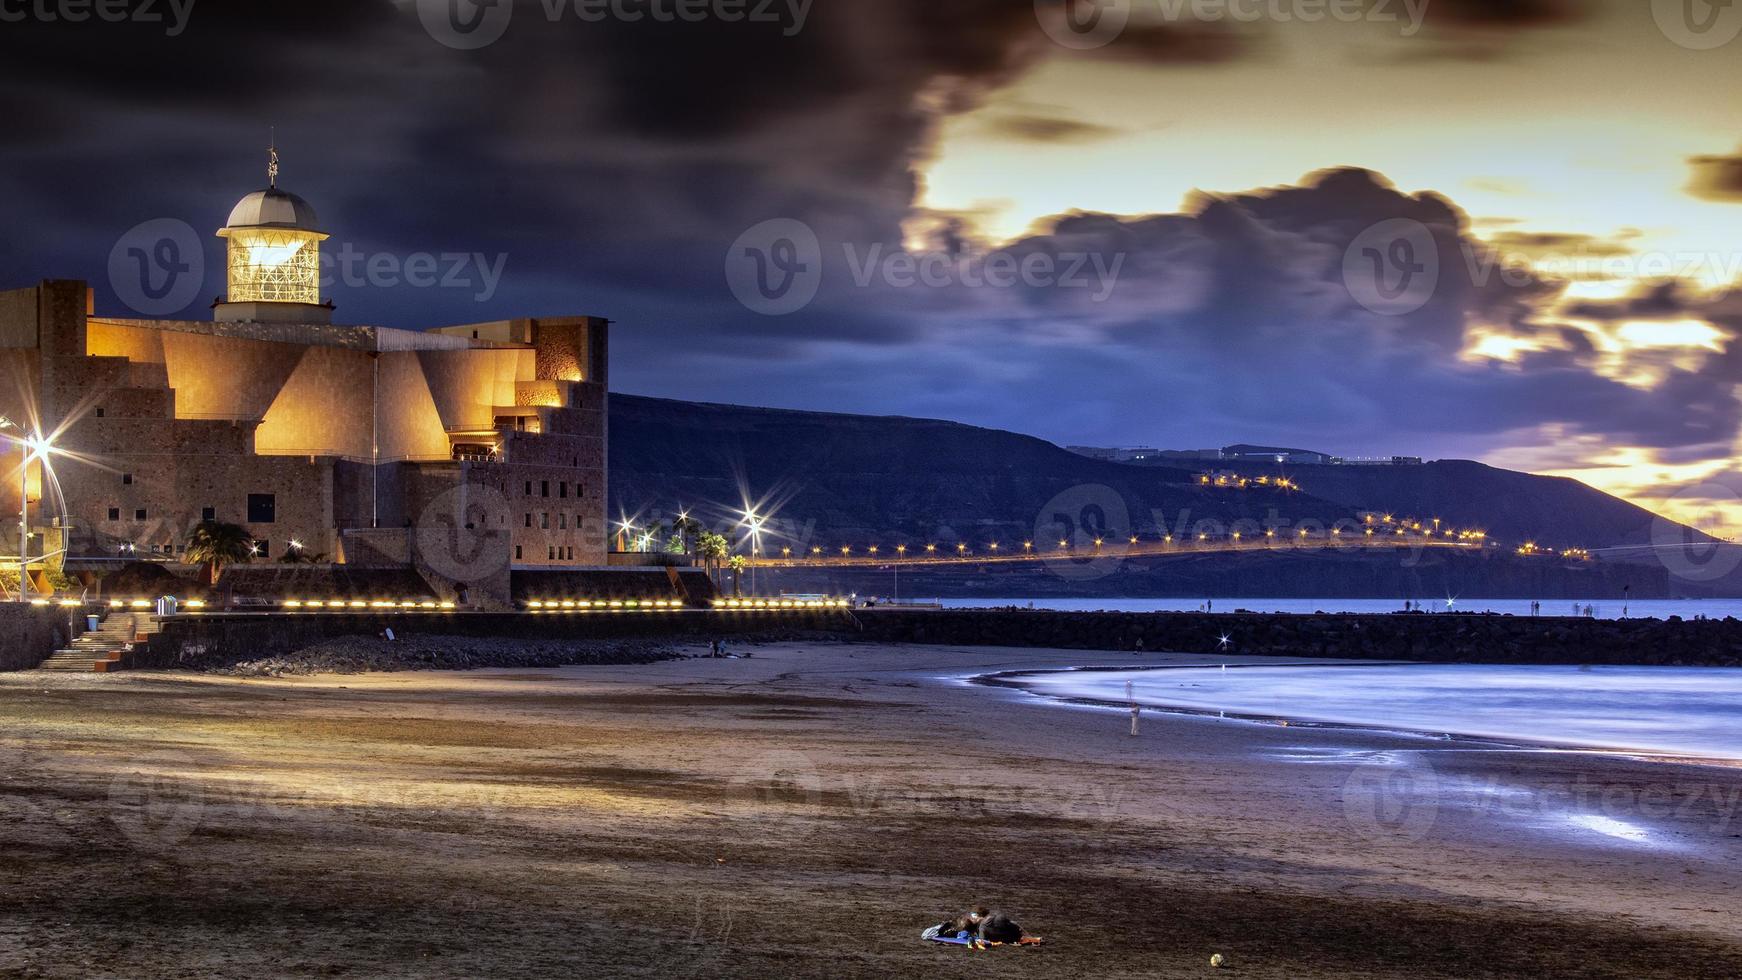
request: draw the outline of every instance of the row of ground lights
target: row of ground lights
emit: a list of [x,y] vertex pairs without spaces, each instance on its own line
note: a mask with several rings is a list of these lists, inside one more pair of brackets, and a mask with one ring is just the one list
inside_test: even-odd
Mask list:
[[282,606],[287,609],[326,609],[430,610],[434,609],[451,610],[458,607],[454,601],[413,600],[394,601],[390,600],[369,600],[353,599],[313,600],[287,599],[282,602]]
[[670,610],[683,608],[683,601],[668,599],[650,599],[644,600],[631,599],[627,600],[533,600],[526,602],[527,608],[534,611],[589,610]]
[[807,608],[848,608],[851,602],[846,599],[824,599],[806,600],[784,599],[751,599],[729,598],[715,600],[716,607],[730,609],[784,609]]
[[[120,599],[110,599],[108,605],[114,609],[130,608],[137,609],[149,609],[155,605],[151,600],[143,599],[124,600]],[[86,606],[85,600],[69,598],[52,603],[64,608],[74,608]],[[192,609],[203,609],[207,604],[201,600],[188,600],[179,602],[180,606]],[[50,605],[51,601],[43,597],[30,600],[31,605],[41,607]]]

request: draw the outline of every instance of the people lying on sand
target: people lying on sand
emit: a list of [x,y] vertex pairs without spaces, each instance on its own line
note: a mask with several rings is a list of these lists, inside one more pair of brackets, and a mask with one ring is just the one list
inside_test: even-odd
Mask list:
[[1032,937],[1004,913],[988,909],[984,906],[977,906],[953,919],[927,929],[922,936],[926,938],[966,936],[977,949],[995,945],[1039,943],[1038,937]]

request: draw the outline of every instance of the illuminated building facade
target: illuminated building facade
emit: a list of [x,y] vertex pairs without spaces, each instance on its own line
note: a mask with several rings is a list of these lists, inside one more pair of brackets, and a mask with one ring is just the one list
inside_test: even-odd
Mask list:
[[[112,318],[94,316],[90,291],[82,281],[53,281],[0,293],[0,360],[19,383],[0,384],[0,416],[39,420],[61,448],[101,465],[66,459],[55,464],[60,500],[34,480],[30,516],[66,545],[69,569],[129,558],[174,561],[195,525],[206,519],[243,525],[255,537],[266,560],[283,559],[295,541],[303,552],[361,566],[414,565],[440,590],[464,582],[479,599],[507,598],[509,568],[546,569],[606,566],[606,438],[608,321],[593,317],[529,318],[419,331],[333,324],[319,293],[319,227],[307,203],[273,186],[242,199],[226,224],[228,292],[207,322]],[[16,481],[3,481],[0,512],[18,513]]]

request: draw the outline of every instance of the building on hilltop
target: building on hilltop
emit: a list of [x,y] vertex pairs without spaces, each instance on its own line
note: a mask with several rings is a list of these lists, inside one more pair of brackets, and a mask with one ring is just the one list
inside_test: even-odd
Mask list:
[[[320,229],[312,206],[276,186],[276,159],[270,188],[244,196],[219,234],[227,240],[226,291],[209,322],[98,317],[86,284],[62,280],[0,293],[0,360],[21,383],[0,385],[0,413],[52,436],[59,451],[46,492],[39,463],[26,476],[35,555],[64,548],[66,572],[94,574],[124,559],[176,560],[194,526],[206,520],[244,525],[267,560],[283,558],[292,547],[353,565],[415,567],[439,591],[472,595],[475,602],[507,601],[509,567],[542,570],[606,566],[606,461],[609,321],[595,317],[528,318],[421,331],[332,324],[334,306],[320,296]],[[19,512],[17,479],[0,488],[0,512]]]

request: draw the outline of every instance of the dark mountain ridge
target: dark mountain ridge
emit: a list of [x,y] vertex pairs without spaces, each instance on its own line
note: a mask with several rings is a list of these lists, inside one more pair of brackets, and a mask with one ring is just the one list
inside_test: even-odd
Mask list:
[[[1448,460],[1413,466],[1350,466],[1207,462],[1192,468],[1121,463],[1086,458],[1031,436],[940,420],[767,409],[613,394],[611,401],[610,496],[614,510],[657,517],[692,507],[708,524],[730,525],[748,502],[776,520],[771,530],[795,548],[967,542],[972,546],[1075,534],[1070,524],[1095,533],[1186,534],[1200,522],[1330,526],[1373,511],[1483,531],[1509,547],[1533,540],[1545,546],[1596,549],[1646,544],[1662,517],[1573,480],[1520,473],[1470,461]],[[1196,475],[1212,469],[1290,478],[1301,491],[1254,485],[1244,489],[1201,486]]]

